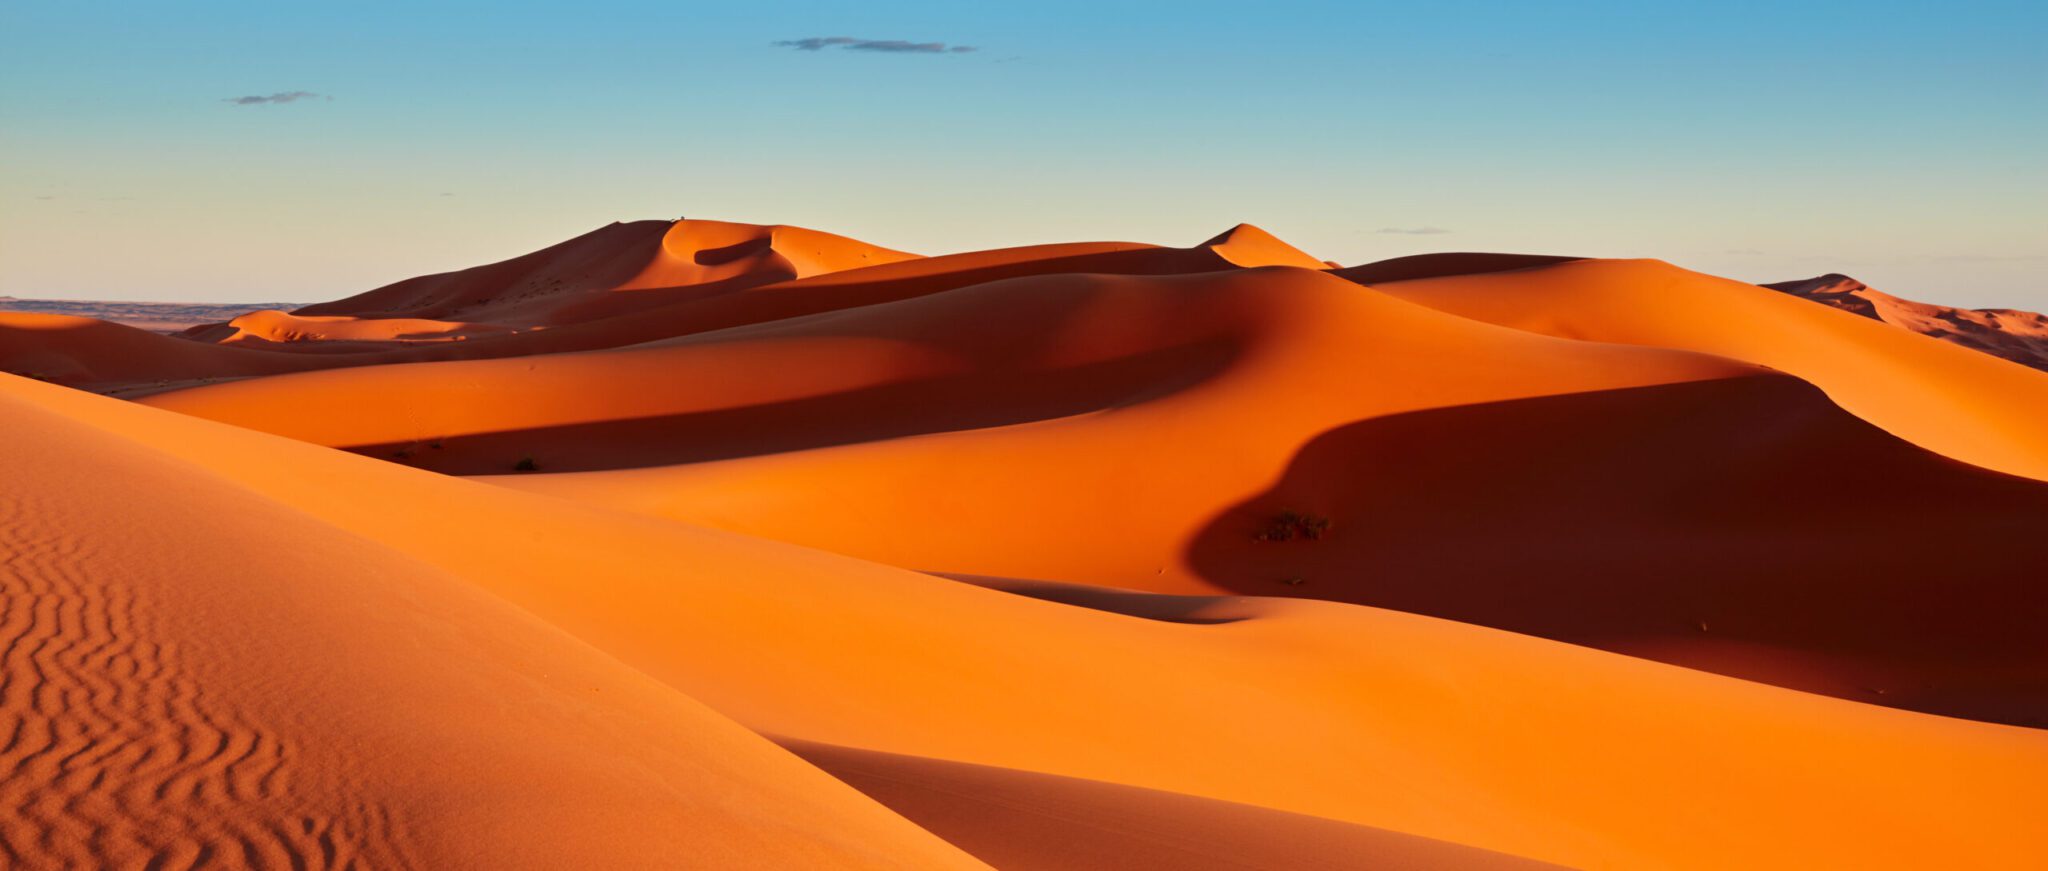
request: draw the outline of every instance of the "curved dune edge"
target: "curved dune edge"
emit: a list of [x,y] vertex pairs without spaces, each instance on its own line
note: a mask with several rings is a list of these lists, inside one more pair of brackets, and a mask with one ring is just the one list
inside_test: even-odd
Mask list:
[[0,413],[11,447],[0,469],[0,579],[8,603],[0,623],[0,707],[14,727],[1,753],[0,826],[9,867],[180,867],[218,863],[273,867],[659,867],[683,857],[718,866],[909,868],[982,866],[709,709],[452,575],[146,446],[150,426],[112,432],[52,408],[49,388],[0,377]]
[[2048,374],[1978,352],[1905,332],[1880,323],[1755,286],[1686,271],[1662,262],[1584,260],[1514,272],[1434,278],[1373,285],[1381,292],[1468,318],[1561,337],[1693,350],[1770,366],[1814,383],[1844,408],[1902,438],[1952,458],[2009,474],[2048,480],[2048,420],[2036,411],[2048,406]]
[[1355,266],[1332,269],[1332,274],[1359,283],[1368,284],[1442,277],[1506,272],[1586,259],[1570,256],[1492,253],[1433,253],[1398,257]]
[[1238,599],[1248,618],[1221,625],[1178,625],[1044,602],[838,557],[433,475],[54,387],[6,380],[9,391],[81,422],[146,438],[155,449],[322,522],[466,579],[756,730],[790,739],[1103,782],[1271,808],[1572,866],[2010,865],[2047,848],[2029,810],[2048,757],[2041,732],[1912,714],[1792,692],[1556,643],[1398,613],[1302,600]]
[[1185,871],[1232,871],[1249,868],[1320,869],[1537,869],[1557,866],[1402,834],[1254,807],[1111,784],[803,742],[788,742],[794,752],[931,831],[1004,871],[1117,871],[1134,868],[1169,868]]

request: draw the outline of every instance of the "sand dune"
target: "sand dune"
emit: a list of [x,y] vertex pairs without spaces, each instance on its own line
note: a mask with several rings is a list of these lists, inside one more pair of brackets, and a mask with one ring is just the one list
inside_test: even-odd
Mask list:
[[674,301],[732,291],[849,268],[913,259],[912,255],[821,232],[797,228],[682,219],[673,222],[643,221],[612,225],[528,255],[481,267],[406,280],[338,301],[305,307],[293,313],[304,316],[401,317],[530,326],[570,323],[622,314]]
[[53,410],[43,401],[58,389],[0,377],[0,408],[11,447],[0,473],[0,540],[7,607],[0,621],[0,702],[14,726],[0,755],[10,773],[0,788],[0,837],[9,867],[188,867],[222,863],[255,867],[655,867],[685,856],[710,864],[871,867],[973,867],[973,862],[715,713],[453,576],[148,448],[149,427],[117,435]]
[[306,370],[318,364],[239,348],[200,344],[137,328],[93,319],[60,315],[0,312],[0,373],[115,393],[144,388]]
[[[919,296],[1005,278],[1060,273],[1181,274],[1263,265],[1303,265],[1321,269],[1322,264],[1254,227],[1242,225],[1186,250],[1131,243],[1072,243],[1021,247],[922,259],[799,228],[696,222],[618,224],[524,257],[475,269],[409,280],[341,301],[285,312],[267,311],[185,330],[182,339],[273,353],[263,357],[230,357],[133,342],[115,344],[46,337],[26,344],[0,340],[0,370],[20,373],[56,369],[56,383],[130,397],[225,377],[410,362],[487,359],[610,348]],[[704,283],[645,288],[643,284],[685,279],[692,271],[724,276]],[[743,240],[709,254],[700,247],[715,230],[712,241]],[[20,361],[16,348],[42,349],[38,359]],[[148,373],[146,380],[99,375],[128,372]],[[41,360],[54,355],[69,362],[54,368]],[[716,262],[694,266],[700,256]]]
[[179,391],[146,398],[150,404],[303,440],[383,455],[406,449],[409,461],[435,470],[470,474],[503,472],[524,456],[551,471],[650,466],[1055,419],[1115,408],[1131,409],[1198,387],[1268,393],[1287,383],[1338,385],[1379,365],[1420,358],[1446,363],[1442,377],[1395,395],[1372,394],[1319,403],[1295,386],[1269,396],[1268,422],[1224,424],[1217,438],[1244,432],[1285,452],[1316,431],[1369,409],[1408,410],[1495,399],[1746,374],[1754,368],[1686,353],[1630,350],[1556,341],[1442,316],[1303,269],[1261,269],[1175,277],[1047,276],[983,283],[895,302],[593,353],[333,371]]
[[1761,285],[1766,287],[2016,362],[2040,370],[2048,371],[2048,316],[2033,312],[2004,309],[1962,309],[1907,300],[1878,291],[1850,277],[1833,273],[1809,279]]
[[[1843,412],[1806,384],[1716,357],[1546,338],[1440,315],[1309,271],[1274,270],[1169,278],[1050,277],[988,284],[898,303],[602,353],[314,373],[155,395],[145,403],[432,469],[462,474],[552,473],[500,482],[927,570],[1076,581],[1158,592],[1290,595],[1363,603],[1473,622],[1854,699],[2004,722],[2048,723],[2048,662],[2032,639],[2045,607],[2031,592],[2038,571],[2025,549],[1987,548],[1960,557],[1949,542],[1970,537],[2023,540],[2048,526],[2048,487],[1971,469],[1906,445]],[[1330,533],[1316,541],[1257,541],[1288,512],[1326,519]],[[858,492],[861,511],[835,509]]]
[[10,866],[1216,868],[2024,867],[2048,848],[2035,816],[2048,754],[2048,612],[2031,543],[2048,531],[2048,375],[1763,288],[1642,261],[1444,253],[1337,269],[1248,224],[1189,248],[1084,241],[921,258],[802,228],[692,221],[616,224],[523,258],[404,282],[299,312],[259,311],[173,338],[75,318],[0,313],[0,369],[0,423],[15,439],[0,469],[0,707],[21,726],[0,748],[0,863]]
[[1169,623],[1043,601],[803,550],[456,480],[53,387],[20,385],[50,409],[86,424],[146,437],[161,451],[337,528],[465,579],[762,733],[802,742],[1079,779],[1266,808],[1578,867],[2007,865],[2044,848],[2027,807],[2048,758],[2040,732],[1895,712],[1484,629],[1351,605],[1268,599],[1219,599],[1217,624]]
[[0,296],[0,311],[63,315],[100,320],[160,333],[174,333],[196,326],[232,318],[251,311],[281,308],[283,303],[263,303],[251,304],[28,299]]
[[211,344],[249,347],[272,350],[338,353],[392,350],[394,346],[471,340],[476,337],[515,333],[515,327],[485,323],[471,323],[398,317],[368,319],[344,316],[302,316],[275,310],[262,310],[241,315],[227,322],[197,326],[181,333],[181,337]]
[[1661,261],[1577,261],[1514,272],[1435,278],[1372,285],[1382,292],[1465,317],[1562,337],[1695,350],[1769,366],[1814,383],[1845,409],[1906,440],[1955,459],[2016,475],[2048,480],[2048,420],[2035,410],[2048,405],[2048,375],[1943,342],[1934,341],[1756,286],[1686,271]]

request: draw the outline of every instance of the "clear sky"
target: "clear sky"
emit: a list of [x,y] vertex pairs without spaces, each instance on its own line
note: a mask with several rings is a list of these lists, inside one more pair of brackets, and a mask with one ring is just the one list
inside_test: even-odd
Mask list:
[[[226,301],[312,301],[523,253],[615,220],[684,216],[805,225],[921,253],[1087,238],[1189,245],[1242,220],[1259,224],[1322,257],[1350,263],[1424,251],[1473,250],[1658,257],[1696,269],[1758,282],[1842,271],[1901,295],[1954,304],[2048,308],[2048,13],[2041,2],[1477,2],[971,2],[187,3],[0,0],[0,295]],[[974,47],[972,52],[774,44],[819,36]]]

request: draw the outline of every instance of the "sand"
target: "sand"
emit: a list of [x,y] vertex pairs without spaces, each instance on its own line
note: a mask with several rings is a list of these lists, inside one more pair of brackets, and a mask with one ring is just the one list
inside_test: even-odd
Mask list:
[[[76,325],[0,333],[0,358],[66,361],[75,381],[140,384],[131,401],[0,374],[0,426],[19,435],[0,467],[3,707],[18,722],[0,829],[12,865],[305,865],[1014,868],[2023,867],[2048,848],[2036,819],[2048,758],[2048,687],[2034,542],[2048,527],[2048,487],[2028,465],[2048,442],[2025,409],[2048,375],[1785,294],[1648,262],[1444,254],[1337,269],[1246,225],[1192,248],[1076,243],[917,258],[811,231],[694,221],[615,225],[543,253],[180,339]],[[570,268],[604,277],[566,289],[468,296]]]
[[1809,279],[1761,285],[1766,287],[2006,359],[2039,370],[2048,371],[2048,315],[2011,309],[1966,309],[1918,302],[1884,293],[1850,277],[1833,273]]

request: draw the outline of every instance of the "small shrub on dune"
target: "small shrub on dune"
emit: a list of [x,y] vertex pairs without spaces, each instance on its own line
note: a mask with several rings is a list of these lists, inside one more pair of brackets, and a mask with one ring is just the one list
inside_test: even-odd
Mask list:
[[530,456],[525,456],[514,464],[513,469],[519,472],[533,472],[538,470],[538,466],[534,459]]
[[1325,516],[1286,511],[1270,521],[1253,536],[1254,540],[1264,542],[1283,542],[1295,539],[1316,540],[1322,538],[1331,527],[1331,521]]

